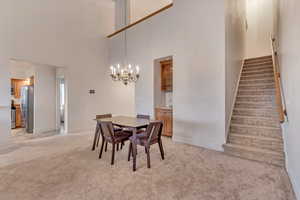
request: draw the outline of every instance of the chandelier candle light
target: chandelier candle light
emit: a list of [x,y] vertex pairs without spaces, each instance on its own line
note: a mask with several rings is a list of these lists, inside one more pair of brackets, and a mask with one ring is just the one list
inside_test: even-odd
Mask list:
[[[132,65],[127,62],[127,30],[125,30],[124,33],[124,62],[124,66],[120,66],[120,64],[117,64],[117,67],[113,66],[110,67],[111,71],[111,77],[113,81],[121,81],[125,84],[123,85],[127,85],[130,83],[136,83],[140,76],[140,69],[138,65],[134,68],[133,69]],[[127,24],[127,8],[125,8],[125,13],[124,11],[125,17],[125,24]],[[127,0],[125,0],[126,6],[127,4]]]
[[140,69],[139,66],[137,66],[134,68],[133,69],[130,63],[128,66],[124,67],[121,68],[120,64],[118,64],[117,67],[112,66],[110,67],[111,71],[111,76],[114,81],[121,81],[126,85],[128,85],[128,83],[136,82],[139,78],[140,75],[139,74]]

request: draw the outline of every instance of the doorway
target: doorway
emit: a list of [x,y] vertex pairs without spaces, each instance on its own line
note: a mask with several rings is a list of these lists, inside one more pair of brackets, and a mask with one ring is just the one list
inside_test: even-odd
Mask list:
[[154,60],[154,105],[155,119],[160,120],[164,122],[163,135],[169,137],[173,137],[173,57],[170,56]]
[[58,92],[59,104],[58,108],[59,106],[59,129],[60,133],[65,133],[65,101],[65,81],[64,77],[62,77],[58,79],[59,88]]
[[39,137],[49,136],[64,133],[66,132],[66,125],[67,121],[66,116],[66,83],[64,75],[57,76],[61,68],[52,65],[40,64],[22,60],[11,59],[11,97],[12,101],[11,112],[12,136],[22,136],[20,137],[13,137],[19,139],[25,139]]
[[57,108],[56,114],[57,112],[56,119],[57,119],[56,122],[57,129],[60,134],[66,134],[67,132],[67,123],[68,119],[67,114],[67,89],[66,72],[65,68],[56,68],[56,81],[57,87],[56,85],[57,90],[56,94],[57,98]]

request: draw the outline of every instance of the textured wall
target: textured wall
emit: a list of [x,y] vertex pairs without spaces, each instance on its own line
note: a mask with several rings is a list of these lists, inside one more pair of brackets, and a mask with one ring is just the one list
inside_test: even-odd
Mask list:
[[226,38],[226,89],[226,109],[225,113],[226,113],[225,119],[226,123],[226,130],[229,130],[231,115],[235,100],[235,96],[237,88],[243,61],[245,57],[245,53],[246,47],[245,43],[246,27],[246,0],[226,0],[225,3],[226,7],[225,10]]
[[299,76],[300,72],[300,59],[299,55],[300,49],[300,41],[299,37],[300,33],[300,11],[299,13],[300,3],[298,0],[292,0],[286,1],[282,0],[280,3],[280,12],[279,35],[280,39],[279,44],[279,51],[281,63],[280,63],[282,74],[283,86],[287,105],[288,121],[284,125],[284,131],[285,149],[287,157],[287,168],[296,192],[298,199],[300,199],[300,161],[299,157],[300,153],[300,133],[299,135],[300,125],[299,121],[300,115],[300,108],[299,104],[300,100],[300,89],[299,91],[300,80]]
[[[136,112],[154,115],[154,60],[168,56],[173,56],[174,66],[174,85],[173,98],[174,120],[174,140],[218,150],[222,150],[222,145],[225,141],[225,30],[224,3],[217,0],[176,0],[172,8],[128,30],[128,60],[132,63],[141,65],[141,78],[136,85],[135,92],[135,98]],[[111,63],[115,64],[122,61],[123,57],[123,42],[122,34],[111,38]]]
[[[96,114],[110,112],[117,114],[132,114],[134,110],[134,91],[132,87],[126,87],[119,83],[113,83],[109,76],[108,49],[106,35],[114,31],[114,3],[110,0],[80,0],[76,1],[70,0],[47,0],[43,1],[29,0],[25,1],[11,0],[2,0],[0,8],[0,50],[0,70],[1,74],[0,79],[0,104],[9,104],[9,67],[8,62],[10,58],[20,59],[45,64],[64,67],[67,67],[67,79],[69,88],[68,93],[69,99],[69,131],[76,131],[94,129],[94,121],[92,120]],[[9,128],[1,126],[0,139],[2,141],[9,137]],[[1,123],[10,125],[9,112],[0,115]],[[88,95],[88,89],[96,89],[96,95]]]

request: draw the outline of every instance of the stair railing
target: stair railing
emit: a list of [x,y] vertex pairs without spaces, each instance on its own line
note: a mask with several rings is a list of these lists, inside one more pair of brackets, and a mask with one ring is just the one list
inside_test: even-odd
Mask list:
[[275,82],[276,98],[276,102],[278,106],[279,118],[281,123],[283,123],[285,122],[285,118],[287,115],[285,103],[285,99],[283,93],[281,78],[279,64],[278,54],[276,50],[275,44],[276,40],[274,37],[271,37],[271,45],[272,53],[273,67]]

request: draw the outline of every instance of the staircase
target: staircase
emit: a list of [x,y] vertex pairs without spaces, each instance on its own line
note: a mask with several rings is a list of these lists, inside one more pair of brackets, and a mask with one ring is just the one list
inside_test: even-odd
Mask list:
[[267,163],[279,166],[284,166],[285,161],[284,156],[282,133],[279,116],[275,99],[275,86],[274,77],[272,56],[264,56],[266,57],[254,58],[245,60],[242,73],[237,96],[230,127],[230,131],[227,143],[224,146],[225,153],[243,158]]

